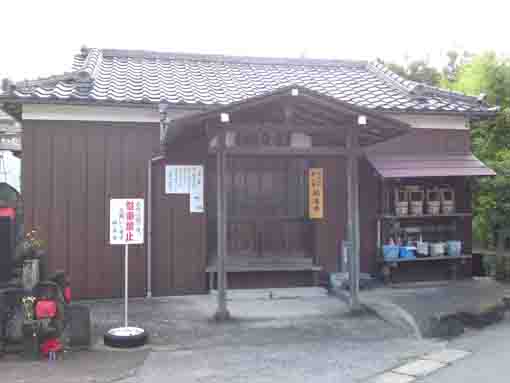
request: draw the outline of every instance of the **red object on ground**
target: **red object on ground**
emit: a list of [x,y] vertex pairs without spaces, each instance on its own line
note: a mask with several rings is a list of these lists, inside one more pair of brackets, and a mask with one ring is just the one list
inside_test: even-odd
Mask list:
[[68,302],[68,305],[71,301],[71,290],[70,286],[66,286],[64,289],[64,298],[67,304]]
[[56,316],[57,312],[57,305],[55,301],[51,300],[40,300],[36,302],[35,309],[36,318],[38,319],[49,318],[53,318]]
[[40,350],[42,354],[46,356],[51,352],[58,352],[62,351],[63,347],[61,342],[60,342],[58,338],[50,338],[43,342],[40,346]]
[[14,220],[16,215],[15,209],[13,208],[0,208],[0,217],[8,217]]

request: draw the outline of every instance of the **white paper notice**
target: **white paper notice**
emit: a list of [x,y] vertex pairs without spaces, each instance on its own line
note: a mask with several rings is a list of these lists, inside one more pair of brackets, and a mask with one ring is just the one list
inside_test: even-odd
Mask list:
[[165,168],[165,194],[189,194],[190,198],[190,212],[195,212],[200,213],[204,212],[204,170],[202,165],[167,165]]

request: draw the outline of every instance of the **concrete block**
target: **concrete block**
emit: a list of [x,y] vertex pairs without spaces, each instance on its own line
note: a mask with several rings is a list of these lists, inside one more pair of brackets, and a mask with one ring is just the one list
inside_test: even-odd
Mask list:
[[392,371],[396,373],[417,377],[424,377],[446,366],[446,364],[432,360],[419,359],[408,363],[397,368]]
[[393,372],[387,372],[373,378],[368,381],[368,383],[409,383],[414,382],[417,378],[407,375],[398,374]]
[[424,356],[422,359],[432,360],[443,363],[451,363],[457,360],[462,359],[471,354],[470,352],[461,350],[451,349],[445,349],[440,351],[431,353]]

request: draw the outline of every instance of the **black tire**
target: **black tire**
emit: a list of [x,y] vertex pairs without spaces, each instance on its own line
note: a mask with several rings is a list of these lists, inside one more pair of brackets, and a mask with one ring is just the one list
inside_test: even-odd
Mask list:
[[72,304],[65,306],[65,310],[66,326],[66,336],[71,347],[88,347],[91,343],[91,326],[90,311],[88,307],[81,305]]
[[[147,332],[143,329],[134,327],[130,327],[126,328],[118,328],[112,329],[104,334],[104,344],[111,347],[118,348],[131,348],[143,346],[147,342],[148,338]],[[119,332],[127,332],[123,334],[119,334]],[[131,331],[125,329],[127,329],[134,329]]]

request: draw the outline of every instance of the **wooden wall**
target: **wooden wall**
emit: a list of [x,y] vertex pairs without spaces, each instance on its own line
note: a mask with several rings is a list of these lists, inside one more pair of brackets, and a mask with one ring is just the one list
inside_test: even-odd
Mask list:
[[[159,149],[159,124],[73,122],[23,121],[23,191],[25,218],[25,232],[37,227],[48,244],[48,257],[44,260],[48,271],[65,270],[69,273],[74,297],[82,298],[118,297],[122,295],[123,277],[123,246],[109,246],[108,241],[109,197],[145,196],[146,188],[147,162]],[[146,288],[146,263],[144,246],[132,246],[130,253],[130,296],[144,296]]]
[[326,272],[336,272],[337,268],[340,243],[346,238],[347,210],[346,159],[341,157],[317,157],[312,160],[311,165],[313,167],[323,168],[324,184],[324,218],[313,221],[314,228],[313,235],[313,243],[314,255],[316,262],[324,268],[321,273],[324,279]]
[[[118,297],[122,295],[123,278],[122,247],[108,245],[108,206],[110,197],[146,196],[147,161],[159,151],[159,124],[24,121],[23,181],[25,212],[25,232],[37,226],[48,243],[48,255],[45,262],[49,271],[64,269],[69,273],[75,297],[82,298]],[[153,246],[152,251],[153,295],[164,295],[206,292],[207,233],[206,214],[189,212],[189,197],[185,195],[165,195],[164,190],[164,165],[169,164],[203,164],[207,173],[207,141],[203,135],[168,147],[165,160],[153,164]],[[311,158],[310,166],[324,168],[325,186],[325,218],[313,223],[313,252],[318,264],[327,272],[336,271],[340,244],[346,236],[346,203],[347,199],[345,159],[328,157]],[[368,162],[364,159],[360,165],[360,191],[361,271],[375,272],[376,217],[379,210],[380,180]],[[429,131],[415,130],[407,136],[376,146],[375,150],[385,153],[423,151],[464,151],[469,148],[469,131]],[[143,296],[146,292],[146,252],[144,246],[133,246],[130,258],[130,296]],[[470,205],[469,192],[463,194],[464,184],[458,184],[459,195],[463,205]],[[463,227],[464,235],[470,237],[470,221]]]
[[[189,195],[165,195],[164,173],[166,164],[204,165],[204,170],[207,174],[207,141],[203,138],[199,138],[191,143],[173,145],[168,148],[166,160],[158,162],[153,166],[153,210],[152,215],[153,229],[152,265],[153,295],[160,296],[180,294],[199,293],[206,291],[206,276],[205,272],[207,252],[207,241],[206,213],[189,213]],[[208,186],[206,182],[205,189],[206,194]],[[204,210],[208,211],[207,204]]]

